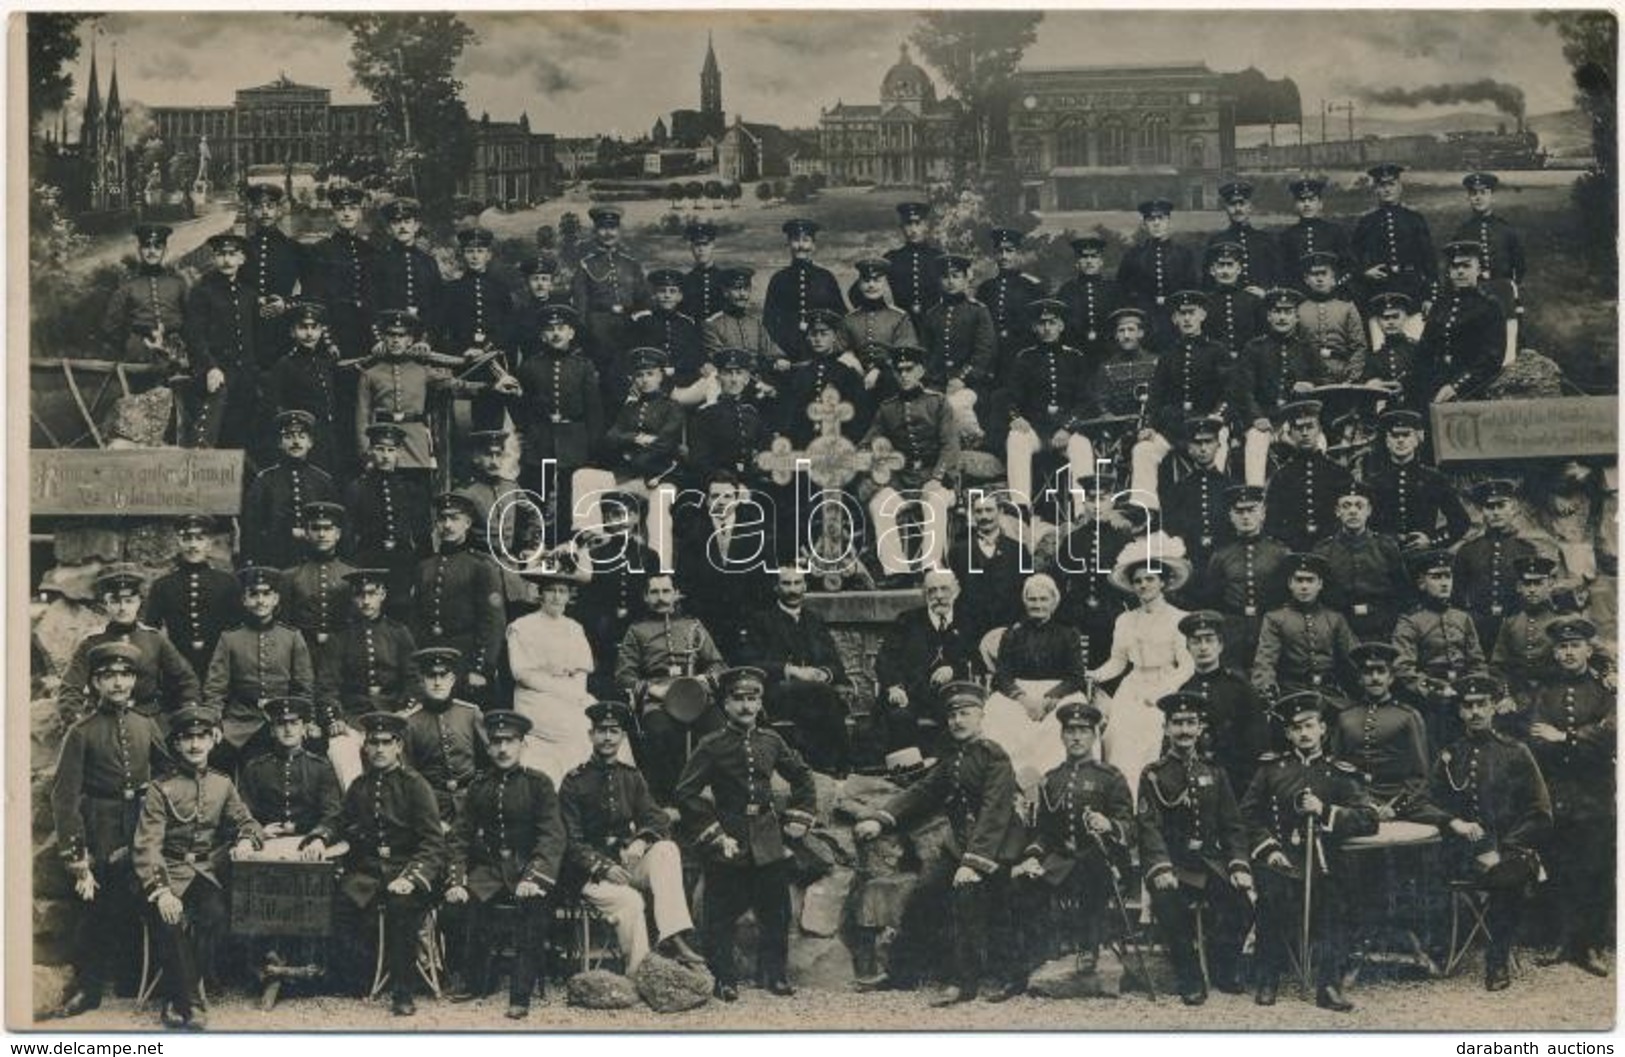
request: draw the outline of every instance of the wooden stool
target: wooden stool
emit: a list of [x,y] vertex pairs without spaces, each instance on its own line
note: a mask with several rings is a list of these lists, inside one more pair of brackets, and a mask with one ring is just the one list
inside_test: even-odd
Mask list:
[[[445,967],[444,939],[439,929],[437,908],[430,908],[426,913],[418,941],[417,971],[434,996],[438,999],[442,994],[441,979]],[[381,906],[378,912],[377,949],[374,978],[368,998],[376,998],[391,981],[387,970],[385,916]]]

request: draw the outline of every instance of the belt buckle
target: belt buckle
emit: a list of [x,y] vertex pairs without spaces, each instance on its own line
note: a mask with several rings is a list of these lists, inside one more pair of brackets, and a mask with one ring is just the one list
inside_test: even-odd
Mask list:
[[390,858],[392,849],[387,845],[380,845],[377,850],[379,858],[386,860]]
[[505,860],[511,860],[514,856],[513,850],[509,848],[502,848],[499,853],[500,857]]
[[448,779],[445,784],[446,788],[450,792],[456,792],[459,788],[459,782],[455,779]]
[[762,813],[762,805],[756,804],[750,804],[746,806],[745,813],[747,817],[754,817]]
[[367,692],[370,697],[377,697],[382,695],[382,689],[381,685],[374,684],[367,687]]
[[315,637],[317,644],[325,644],[329,638],[329,634],[326,632],[318,632]]
[[1357,616],[1364,616],[1369,614],[1371,608],[1367,605],[1362,603],[1357,603],[1352,606],[1352,613]]
[[194,651],[200,651],[204,648],[205,644],[203,640],[193,640],[191,643],[191,649]]
[[1192,838],[1187,840],[1187,849],[1193,851],[1198,851],[1202,849],[1203,845],[1203,840]]
[[396,547],[396,541],[392,539],[384,540],[383,546],[386,551],[393,551]]
[[549,415],[550,423],[557,424],[561,424],[563,420],[561,415],[554,413]]
[[1503,615],[1504,609],[1503,605],[1496,603],[1491,605],[1490,610],[1492,616],[1499,616]]
[[1162,306],[1166,304],[1166,296],[1158,295],[1155,300],[1158,306]]
[[1244,607],[1243,612],[1244,616],[1251,618],[1258,616],[1258,611],[1257,606],[1249,605]]
[[611,305],[610,311],[614,314],[621,315],[624,310],[623,306],[619,304]]
[[182,858],[182,862],[189,865],[195,864],[198,860],[198,854],[194,852],[185,852]]
[[442,625],[436,624],[431,627],[431,631],[434,636],[438,638],[445,634],[444,629]]
[[122,792],[122,798],[127,801],[132,801],[135,796],[135,790],[131,788],[125,788]]
[[1096,330],[1090,329],[1086,335],[1086,339],[1091,342],[1097,340],[1098,336]]

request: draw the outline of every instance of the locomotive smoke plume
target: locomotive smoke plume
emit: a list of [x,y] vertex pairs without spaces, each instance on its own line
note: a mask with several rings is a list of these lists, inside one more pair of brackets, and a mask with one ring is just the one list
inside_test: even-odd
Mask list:
[[1499,111],[1515,118],[1521,127],[1525,113],[1525,99],[1523,91],[1518,87],[1486,78],[1474,82],[1427,85],[1416,89],[1368,89],[1361,92],[1362,98],[1369,104],[1408,107],[1488,102],[1495,106]]

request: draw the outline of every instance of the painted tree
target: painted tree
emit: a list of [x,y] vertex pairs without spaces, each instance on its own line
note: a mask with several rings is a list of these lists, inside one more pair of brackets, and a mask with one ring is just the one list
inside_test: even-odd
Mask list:
[[943,10],[924,13],[910,39],[926,61],[937,70],[963,105],[969,140],[975,149],[974,162],[981,169],[992,159],[1009,154],[1007,123],[1010,81],[1025,51],[1036,39],[1036,30],[1044,15],[1038,11],[973,10]]
[[77,13],[27,13],[28,103],[29,129],[34,130],[44,115],[61,109],[72,95],[74,78],[67,70],[78,57],[81,47],[77,29],[89,16]]

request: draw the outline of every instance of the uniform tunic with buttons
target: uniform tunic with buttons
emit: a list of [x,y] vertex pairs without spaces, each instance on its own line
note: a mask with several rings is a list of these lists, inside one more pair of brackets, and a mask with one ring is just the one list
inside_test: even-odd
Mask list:
[[339,836],[351,846],[345,873],[339,883],[340,891],[359,908],[366,908],[391,881],[407,879],[419,893],[432,891],[445,865],[447,850],[435,796],[426,779],[403,765],[386,771],[369,769],[349,785],[344,797]]
[[1534,691],[1556,671],[1552,655],[1551,641],[1546,632],[1548,625],[1561,614],[1549,604],[1534,607],[1521,603],[1518,611],[1502,622],[1490,652],[1490,669],[1507,681],[1509,692],[1516,697],[1521,697]]
[[519,883],[529,881],[548,891],[556,887],[564,865],[568,837],[560,814],[560,801],[551,780],[541,772],[518,766],[504,770],[491,769],[482,772],[468,789],[467,799],[451,833],[447,886],[463,886],[481,904],[500,894],[513,895]]
[[298,745],[290,749],[279,745],[245,763],[242,773],[240,794],[253,818],[265,826],[279,824],[291,828],[290,832],[301,835],[316,834],[326,841],[335,840],[342,801],[342,793],[333,765],[326,757],[309,752]]
[[629,346],[659,348],[666,354],[672,373],[668,375],[668,385],[685,386],[691,385],[699,379],[702,366],[706,363],[703,332],[697,320],[683,311],[663,311],[654,309],[632,315]]
[[1432,696],[1468,674],[1481,673],[1485,670],[1485,659],[1474,625],[1465,611],[1429,602],[1422,604],[1399,617],[1393,635],[1393,643],[1399,652],[1395,667],[1399,683],[1415,694],[1422,697]]
[[[731,725],[703,737],[695,747],[674,790],[674,801],[681,811],[683,822],[696,843],[714,846],[724,836],[730,837],[742,848],[738,859],[724,860],[717,854],[716,865],[769,866],[789,857],[781,827],[792,822],[812,826],[817,799],[812,770],[777,732],[756,727],[743,731]],[[787,806],[781,814],[775,807],[771,780],[775,773],[791,784]],[[709,799],[701,795],[708,788],[712,791]]]
[[1207,672],[1197,671],[1179,687],[1180,691],[1196,693],[1203,697],[1206,725],[1197,748],[1202,758],[1216,766],[1228,776],[1231,791],[1247,787],[1260,754],[1269,746],[1270,732],[1263,701],[1247,680],[1228,668],[1220,667]]
[[1424,408],[1433,394],[1420,392],[1425,387],[1420,360],[1421,353],[1418,342],[1406,335],[1390,335],[1384,334],[1378,347],[1372,350],[1368,356],[1361,381],[1384,380],[1399,383],[1400,393],[1390,399],[1389,406],[1419,410]]
[[485,763],[488,738],[482,722],[480,709],[471,703],[453,699],[435,703],[421,697],[407,711],[407,726],[404,738],[404,761],[428,782],[434,790],[442,819],[452,823],[476,773]]
[[547,349],[525,360],[515,374],[523,394],[509,406],[521,435],[521,460],[527,466],[539,466],[547,459],[556,460],[562,472],[586,466],[604,431],[604,409],[600,380],[593,362],[577,352]]
[[1372,511],[1370,526],[1373,531],[1399,537],[1415,532],[1425,533],[1429,548],[1446,549],[1465,536],[1472,524],[1458,495],[1441,473],[1413,458],[1409,463],[1398,463],[1387,457],[1380,457],[1375,467],[1367,472],[1365,482],[1371,491]]
[[261,626],[242,624],[223,633],[217,644],[203,687],[203,704],[221,713],[226,742],[239,748],[267,723],[260,703],[267,698],[281,696],[310,697],[314,689],[314,668],[304,636],[290,625],[274,622]]
[[1034,275],[1012,270],[1002,270],[976,287],[975,299],[988,308],[995,324],[998,352],[995,368],[995,377],[1002,381],[1016,356],[1031,340],[1030,304],[1048,295],[1048,288],[1044,280]]
[[[620,472],[642,477],[659,475],[675,465],[682,440],[684,413],[682,407],[659,391],[651,394],[644,394],[621,405],[604,436],[606,453],[612,467]],[[640,434],[650,434],[655,439],[647,444],[640,444],[634,439]]]
[[357,432],[357,450],[363,451],[367,449],[366,427],[375,423],[386,422],[398,425],[404,434],[397,469],[427,469],[434,464],[434,455],[428,419],[430,391],[451,385],[451,373],[403,356],[386,356],[375,360],[363,370],[357,384],[355,421]]
[[146,347],[143,339],[161,325],[166,347],[175,348],[174,338],[183,336],[188,291],[185,280],[163,266],[151,267],[139,265],[135,274],[119,285],[108,305],[102,326],[108,345],[114,352],[114,359],[131,363],[157,362],[154,352]]
[[1248,866],[1246,831],[1229,777],[1223,770],[1200,758],[1169,754],[1147,765],[1141,774],[1136,821],[1141,868],[1147,880],[1167,871],[1195,874],[1207,873],[1227,880],[1231,870]]
[[876,817],[894,828],[907,828],[937,810],[946,815],[952,836],[947,849],[949,857],[985,876],[996,873],[1002,866],[1016,862],[1025,844],[1025,834],[1015,811],[1017,786],[1010,758],[998,744],[982,736],[953,742],[921,780],[892,799]]
[[1149,405],[1153,424],[1165,437],[1181,437],[1184,424],[1189,418],[1217,413],[1224,406],[1228,390],[1229,356],[1222,346],[1208,338],[1182,336],[1158,358],[1150,383]]
[[431,340],[440,335],[444,323],[443,310],[444,282],[434,257],[419,246],[405,246],[392,238],[379,252],[374,262],[373,285],[376,311],[395,309],[409,311],[423,324]]
[[349,623],[342,627],[324,654],[324,662],[316,668],[316,699],[321,714],[318,720],[324,727],[339,719],[346,719],[356,726],[359,715],[372,711],[401,711],[415,684],[415,673],[411,657],[416,648],[412,634],[404,625],[388,617],[367,620],[355,614]]
[[1429,753],[1425,725],[1420,712],[1390,697],[1380,702],[1364,698],[1352,701],[1330,722],[1330,746],[1337,756],[1350,762],[1366,776],[1373,799],[1392,805],[1402,817],[1411,817],[1412,810],[1427,798]]
[[[1176,480],[1162,479],[1157,490],[1163,505],[1163,526],[1167,533],[1184,541],[1192,567],[1202,567],[1221,541],[1231,534],[1225,498],[1226,491],[1237,483],[1234,478],[1212,467],[1195,467]],[[1170,457],[1159,468],[1159,478],[1163,477],[1161,470],[1176,464]]]
[[109,623],[103,631],[91,634],[80,642],[64,674],[57,698],[57,706],[62,715],[70,720],[78,718],[88,700],[93,698],[88,652],[96,646],[108,642],[122,642],[135,646],[141,655],[134,661],[136,682],[132,697],[132,710],[162,723],[165,715],[186,704],[196,704],[200,698],[200,682],[192,666],[163,632],[140,624],[120,626]]
[[[256,293],[241,270],[233,282],[218,272],[211,272],[201,278],[188,297],[186,312],[186,343],[194,371],[200,380],[213,368],[219,368],[230,378],[235,372],[246,371],[251,376],[257,371],[258,361],[255,353],[257,312]],[[279,349],[287,337],[285,332],[275,338]]]
[[925,314],[917,325],[921,339],[927,351],[927,378],[934,387],[942,388],[949,380],[957,379],[974,389],[979,389],[991,381],[997,344],[997,330],[987,307],[963,295],[943,298]]
[[235,577],[206,563],[191,564],[179,561],[175,569],[154,582],[145,601],[142,614],[143,621],[163,631],[190,664],[199,681],[204,676],[221,632],[241,621],[240,587]]
[[230,847],[240,838],[260,839],[261,830],[229,778],[219,772],[205,769],[201,772],[185,771],[157,780],[147,790],[132,843],[132,861],[140,888],[150,896],[166,889],[181,898],[198,879],[223,889]]
[[1252,672],[1252,685],[1263,694],[1277,686],[1282,692],[1304,689],[1335,689],[1343,673],[1348,670],[1348,652],[1358,644],[1345,617],[1318,602],[1307,606],[1291,602],[1264,615]]
[[922,243],[909,243],[885,252],[883,256],[889,263],[888,284],[893,300],[918,325],[928,311],[941,300],[940,273],[940,262],[943,252],[940,248]]
[[1296,328],[1284,335],[1271,331],[1254,338],[1245,345],[1231,378],[1230,400],[1236,420],[1248,426],[1256,420],[1270,418],[1275,410],[1294,398],[1294,385],[1299,382],[1313,383],[1317,376],[1316,354],[1301,328]]
[[[1503,859],[1533,852],[1552,825],[1553,807],[1546,780],[1527,746],[1497,731],[1469,734],[1441,751],[1432,768],[1430,800],[1416,820],[1438,826],[1444,832],[1453,818],[1477,824],[1485,830],[1485,844],[1499,852]],[[1482,846],[1475,846],[1472,851],[1484,850]]]
[[69,864],[88,856],[93,868],[106,867],[115,853],[127,849],[134,834],[141,800],[155,771],[165,768],[169,761],[162,732],[151,719],[106,703],[69,728],[62,742],[49,797],[59,853]]
[[1111,764],[1086,759],[1066,762],[1046,773],[1038,790],[1036,819],[1023,857],[1039,859],[1044,866],[1043,880],[1058,887],[1067,880],[1079,860],[1099,860],[1101,851],[1084,818],[1090,812],[1098,812],[1110,819],[1110,829],[1099,837],[1113,861],[1126,865],[1129,851],[1135,839],[1134,801],[1122,772]]
[[460,355],[470,347],[499,348],[510,352],[515,348],[517,315],[512,289],[505,281],[489,272],[466,271],[458,278],[445,284],[443,295],[443,320],[446,348],[454,355]]
[[[345,490],[344,503],[350,514],[347,530],[340,542],[341,552],[357,566],[387,568],[397,574],[402,568],[415,571],[417,561],[428,549],[431,515],[426,485],[412,475],[368,469],[350,481]],[[402,601],[410,587],[410,576],[403,582],[392,576],[390,583],[392,597],[401,591],[394,601]]]
[[953,410],[941,393],[921,388],[900,392],[882,403],[859,446],[870,447],[877,439],[885,438],[905,460],[904,466],[894,474],[897,484],[904,488],[920,488],[929,480],[942,481],[946,475],[958,469],[960,448],[959,428]]
[[244,499],[241,520],[244,530],[243,548],[245,563],[282,569],[294,565],[306,555],[305,545],[293,537],[293,530],[302,525],[302,508],[306,503],[338,501],[338,489],[328,472],[309,462],[284,458],[282,461],[261,471],[250,484]]
[[571,300],[575,308],[584,318],[596,314],[608,314],[625,318],[649,305],[649,287],[640,262],[618,247],[610,249],[598,247],[583,258],[572,279]]
[[848,306],[832,272],[807,260],[797,260],[775,273],[769,281],[763,303],[762,316],[764,324],[775,342],[792,360],[801,361],[810,358],[811,352],[806,342],[805,331],[808,314],[816,309],[826,309],[844,315]]
[[[1248,831],[1249,854],[1260,863],[1276,850],[1282,852],[1300,870],[1306,858],[1303,840],[1304,821],[1297,808],[1299,794],[1308,789],[1327,807],[1319,822],[1318,831],[1338,840],[1376,833],[1378,816],[1355,766],[1320,752],[1306,760],[1296,752],[1263,754],[1239,809]],[[1324,874],[1332,871],[1329,857],[1319,863]]]
[[1208,312],[1203,325],[1203,333],[1221,345],[1226,351],[1232,364],[1239,360],[1242,348],[1262,331],[1264,324],[1264,312],[1262,301],[1253,293],[1236,285],[1228,286],[1213,285],[1207,290]]
[[619,644],[614,669],[616,685],[628,691],[636,691],[643,683],[664,681],[675,676],[706,676],[718,674],[727,665],[711,635],[699,620],[691,616],[653,616],[632,624]]
[[1267,482],[1268,494],[1265,531],[1285,544],[1294,552],[1308,552],[1320,541],[1337,530],[1336,500],[1349,485],[1351,475],[1347,469],[1318,450],[1289,449]]
[[1220,546],[1209,560],[1197,586],[1198,596],[1225,616],[1223,632],[1225,664],[1249,668],[1253,661],[1263,614],[1280,603],[1285,593],[1279,570],[1289,555],[1289,549],[1276,540],[1262,535],[1249,538],[1238,538]]
[[776,426],[777,432],[789,438],[796,449],[802,449],[822,432],[822,425],[809,416],[808,409],[820,402],[826,388],[835,388],[840,402],[850,404],[854,409],[852,417],[839,424],[842,434],[849,440],[856,440],[870,417],[870,404],[861,373],[848,362],[849,358],[833,353],[797,363],[785,376],[777,403],[780,416]]
[[844,347],[861,354],[866,346],[878,344],[890,347],[898,345],[918,345],[919,339],[915,326],[907,313],[883,302],[867,303],[856,301],[852,310],[843,321],[839,332]]
[[342,359],[362,356],[370,350],[373,340],[370,330],[372,312],[376,303],[372,270],[379,251],[372,242],[343,230],[336,230],[310,248],[308,256],[308,276],[311,294],[327,307],[329,336],[338,347]]
[[262,366],[268,366],[285,350],[289,317],[285,314],[261,318],[258,314],[259,300],[278,296],[286,302],[292,299],[296,288],[301,288],[306,267],[305,250],[279,228],[272,226],[250,231],[247,235],[248,247],[246,260],[239,274],[253,295],[255,304],[256,349]]
[[1518,576],[1515,564],[1519,559],[1538,556],[1541,552],[1534,542],[1517,534],[1513,529],[1494,529],[1486,526],[1480,533],[1462,543],[1455,557],[1454,601],[1472,614],[1478,624],[1492,636],[1502,618],[1516,607]]
[[1429,400],[1443,385],[1453,386],[1457,399],[1475,399],[1482,388],[1500,373],[1506,349],[1505,316],[1499,302],[1477,287],[1465,290],[1452,288],[1442,292],[1427,316],[1420,342],[1419,359],[1429,370],[1424,398]]
[[1364,375],[1369,345],[1365,323],[1355,305],[1334,293],[1329,295],[1312,293],[1298,305],[1299,330],[1311,353],[1311,361],[1315,366],[1314,373],[1306,380],[1318,385],[1331,384],[1353,384]]
[[1037,433],[1042,446],[1047,447],[1050,436],[1067,422],[1087,398],[1088,365],[1084,354],[1076,348],[1058,343],[1029,345],[1014,358],[1006,379],[1007,396],[1014,415],[1025,418]]
[[1341,528],[1317,544],[1311,552],[1326,560],[1329,571],[1322,598],[1329,606],[1345,613],[1359,640],[1388,640],[1403,599],[1407,598],[1410,588],[1400,547],[1392,538],[1367,530],[1357,533]]
[[1241,248],[1241,271],[1238,283],[1242,286],[1255,286],[1267,289],[1277,285],[1281,277],[1281,265],[1278,246],[1275,236],[1247,224],[1232,223],[1225,228],[1211,235],[1208,240],[1209,246],[1225,243],[1233,243]]
[[1121,287],[1115,280],[1104,276],[1086,276],[1078,275],[1062,284],[1055,296],[1066,304],[1066,329],[1062,339],[1092,357],[1102,354],[1112,343],[1116,327],[1110,322],[1110,315],[1124,304],[1124,297]]
[[1558,729],[1564,740],[1549,743],[1532,737],[1527,741],[1548,783],[1557,820],[1567,822],[1604,822],[1611,827],[1615,809],[1615,762],[1617,733],[1617,702],[1615,693],[1609,690],[1594,673],[1558,671],[1536,690],[1528,706],[1528,723],[1546,723]]
[[262,374],[261,397],[265,411],[271,413],[289,410],[302,410],[314,415],[316,422],[311,431],[313,442],[310,458],[316,465],[329,469],[341,461],[341,453],[334,448],[337,443],[348,443],[348,438],[340,438],[337,427],[341,413],[335,362],[323,346],[308,350],[285,341],[279,346],[286,351]]
[[714,403],[695,409],[688,418],[688,464],[700,480],[707,480],[718,470],[726,469],[737,475],[747,476],[752,473],[755,456],[762,446],[764,431],[762,411],[746,398],[722,394]]
[[1129,302],[1147,312],[1152,322],[1153,333],[1166,334],[1168,316],[1167,299],[1177,291],[1197,288],[1200,281],[1195,257],[1191,250],[1168,239],[1159,240],[1147,238],[1130,248],[1120,263],[1117,280]]
[[729,348],[739,348],[751,352],[755,358],[754,370],[760,375],[765,375],[773,362],[781,358],[792,358],[776,342],[761,316],[748,310],[727,307],[704,320],[702,339],[706,360],[713,362],[720,351]]
[[1481,276],[1484,281],[1508,280],[1514,283],[1522,283],[1526,273],[1526,261],[1521,239],[1514,228],[1500,215],[1493,213],[1475,213],[1461,222],[1450,240],[1477,242],[1483,252]]
[[606,761],[595,755],[566,774],[559,788],[560,810],[568,840],[567,860],[573,880],[583,884],[601,879],[612,867],[620,865],[620,852],[636,839],[650,844],[669,838],[669,821],[664,811],[656,804],[641,773],[636,768],[618,761]]
[[352,589],[344,577],[355,568],[332,554],[314,555],[308,560],[285,571],[279,613],[280,619],[301,631],[311,652],[313,665],[320,669],[322,655],[328,651],[336,635],[348,622],[353,611]]
[[723,299],[719,276],[722,270],[718,265],[697,265],[684,275],[682,285],[682,299],[678,307],[683,313],[696,321],[703,321],[723,308]]
[[461,545],[442,544],[441,552],[420,562],[416,586],[413,637],[420,648],[449,646],[461,651],[467,672],[480,672],[490,678],[501,655],[505,625],[504,596],[499,566],[488,556],[469,548],[466,541]]
[[1356,225],[1352,240],[1352,249],[1361,273],[1377,265],[1386,265],[1389,277],[1386,281],[1372,281],[1370,293],[1402,292],[1417,300],[1428,297],[1437,278],[1436,263],[1437,257],[1426,220],[1416,211],[1399,204],[1379,206],[1361,217]]
[[[1294,270],[1304,256],[1313,252],[1329,252],[1337,255],[1339,271],[1343,270],[1350,259],[1350,241],[1348,233],[1338,224],[1318,217],[1300,219],[1280,232],[1278,236],[1282,250],[1282,260]],[[1303,288],[1303,278],[1300,270],[1290,281],[1291,285]]]

